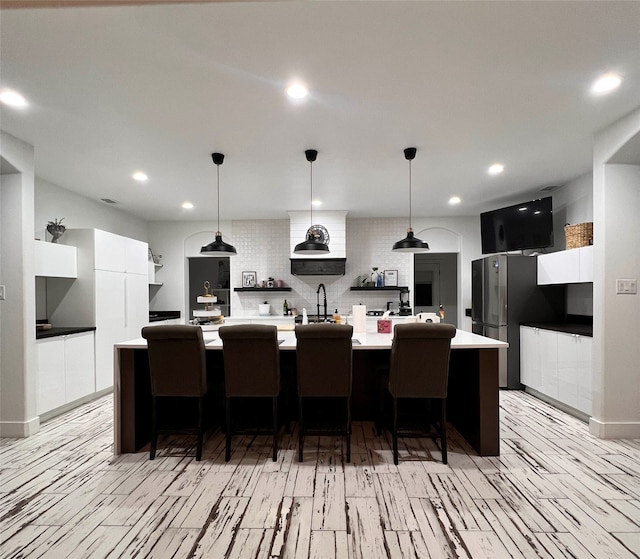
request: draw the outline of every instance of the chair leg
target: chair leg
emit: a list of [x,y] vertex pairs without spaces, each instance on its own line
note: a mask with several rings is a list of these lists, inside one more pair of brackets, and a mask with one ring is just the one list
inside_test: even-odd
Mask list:
[[303,406],[303,401],[302,397],[299,397],[299,424],[298,447],[298,461],[301,462],[303,461],[303,445],[304,429]]
[[384,384],[384,374],[382,378],[378,378],[378,396],[377,415],[375,428],[376,430],[376,436],[380,436],[382,432],[384,420],[385,389]]
[[277,461],[278,443],[278,407],[277,403],[278,399],[278,395],[272,398],[273,402],[273,454],[272,459],[275,463]]
[[347,458],[346,459],[347,463],[351,463],[351,412],[350,399],[348,396],[346,399],[347,412],[346,429]]
[[196,461],[200,461],[202,456],[203,441],[204,411],[204,396],[200,396],[198,400],[198,421],[197,442],[196,457]]
[[225,460],[227,463],[230,459],[231,451],[231,398],[227,397],[226,400],[226,435],[225,456]]
[[393,432],[392,436],[393,442],[393,448],[394,464],[398,466],[398,425],[397,402],[397,398],[393,396]]
[[157,444],[157,401],[156,396],[152,396],[151,422],[151,429],[150,452],[150,461],[155,459]]
[[447,447],[446,424],[446,399],[442,399],[441,402],[441,439],[441,446],[442,458],[443,464],[447,464]]

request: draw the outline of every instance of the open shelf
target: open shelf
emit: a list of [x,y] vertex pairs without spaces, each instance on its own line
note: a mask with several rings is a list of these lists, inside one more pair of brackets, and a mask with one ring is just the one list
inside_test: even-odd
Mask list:
[[400,286],[370,287],[362,287],[354,286],[349,289],[355,291],[401,291],[408,290],[408,287],[404,286]]
[[292,291],[291,287],[268,288],[256,287],[240,287],[238,288],[234,288],[235,293],[236,292],[271,292],[282,291],[280,292],[288,291]]

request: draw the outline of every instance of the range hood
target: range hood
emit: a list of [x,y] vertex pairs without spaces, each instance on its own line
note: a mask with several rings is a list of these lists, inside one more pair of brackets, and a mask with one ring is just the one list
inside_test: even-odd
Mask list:
[[[317,211],[313,210],[313,224],[310,221],[311,217],[309,211],[289,211],[290,221],[290,249],[291,275],[344,275],[346,263],[346,219],[347,211]],[[314,255],[294,254],[295,246],[305,239],[307,231],[311,225],[320,225],[325,229],[329,237],[329,250],[327,254]]]

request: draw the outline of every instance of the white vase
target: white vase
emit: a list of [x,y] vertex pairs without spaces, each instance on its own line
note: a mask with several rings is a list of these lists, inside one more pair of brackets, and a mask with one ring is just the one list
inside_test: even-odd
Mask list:
[[270,314],[270,304],[266,303],[268,304],[260,304],[258,305],[259,309],[258,309],[260,317],[261,316],[269,316]]

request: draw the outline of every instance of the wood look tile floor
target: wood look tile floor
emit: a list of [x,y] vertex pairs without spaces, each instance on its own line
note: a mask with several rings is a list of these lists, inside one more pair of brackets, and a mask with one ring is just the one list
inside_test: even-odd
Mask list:
[[0,557],[5,558],[269,558],[559,558],[640,558],[640,441],[604,441],[590,436],[586,425],[521,391],[501,392],[501,457],[479,458],[455,432],[450,433],[449,465],[442,465],[436,444],[429,439],[402,439],[400,465],[393,466],[389,437],[376,437],[372,423],[353,423],[352,463],[345,464],[339,437],[307,438],[304,463],[296,462],[296,432],[282,436],[278,462],[271,462],[270,437],[234,438],[232,462],[224,463],[224,438],[219,432],[208,435],[202,462],[195,462],[192,438],[180,436],[161,440],[156,461],[149,461],[147,452],[114,457],[112,453],[112,398],[106,397],[45,423],[37,435],[23,440],[2,439],[1,449]]

